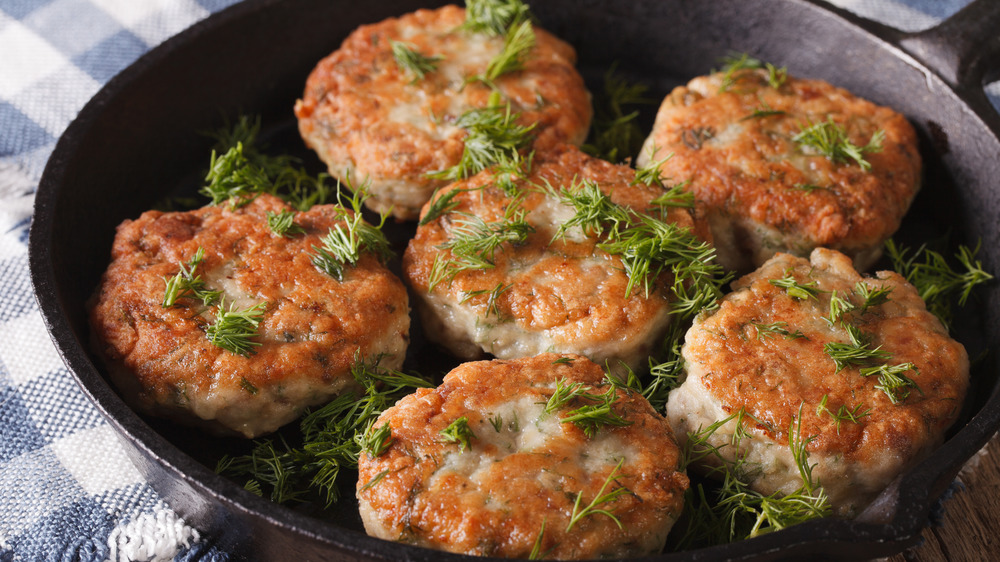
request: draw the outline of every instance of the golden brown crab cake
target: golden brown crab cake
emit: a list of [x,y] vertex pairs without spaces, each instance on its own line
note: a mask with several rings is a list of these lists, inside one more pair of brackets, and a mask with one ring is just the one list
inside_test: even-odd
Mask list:
[[[450,186],[425,207],[422,222],[403,256],[403,275],[418,296],[417,305],[427,336],[463,359],[477,359],[486,352],[503,359],[531,356],[550,351],[582,354],[601,364],[643,366],[671,322],[670,273],[652,281],[648,295],[641,281],[629,292],[629,278],[620,258],[598,247],[603,238],[576,225],[565,229],[564,236],[557,236],[562,225],[575,216],[575,208],[554,195],[553,191],[602,193],[616,205],[660,216],[652,201],[665,192],[660,186],[634,185],[634,170],[591,157],[573,147],[564,146],[536,156],[529,176],[517,182],[518,194],[512,197],[495,184],[497,177],[489,170]],[[679,229],[694,228],[687,209],[669,208],[665,220]],[[477,253],[490,238],[503,239],[494,250]],[[448,200],[453,208],[441,214],[437,210]]]
[[[709,221],[721,263],[729,269],[747,273],[780,251],[806,258],[814,247],[829,247],[851,256],[860,271],[868,269],[879,257],[883,242],[896,231],[920,185],[921,161],[914,129],[901,114],[860,98],[820,80],[770,76],[766,70],[739,70],[699,77],[674,90],[663,100],[653,128],[637,161],[640,166],[672,156],[659,166],[663,174],[676,182],[687,181],[697,200],[699,214]],[[844,154],[845,143],[836,135],[841,134],[855,147],[867,147],[875,135],[882,136],[881,149],[858,152],[864,164]],[[816,144],[829,147],[831,157],[822,154]]]
[[[544,354],[537,357],[464,363],[449,373],[437,389],[420,389],[383,413],[374,427],[389,426],[388,448],[376,457],[367,451],[360,455],[357,496],[366,531],[373,536],[448,551],[498,557],[527,557],[535,547],[549,559],[637,557],[659,551],[681,510],[688,479],[679,468],[679,452],[666,422],[639,393],[610,385],[601,367],[581,356]],[[609,404],[615,424],[598,424],[588,433],[570,419],[581,407]],[[568,398],[560,404],[551,397],[559,393]],[[608,501],[593,501],[608,494]],[[611,516],[592,511],[605,509]]]
[[[149,211],[119,226],[112,250],[112,260],[96,293],[90,313],[95,348],[105,358],[115,382],[135,408],[148,413],[206,427],[214,431],[251,437],[270,432],[299,416],[306,407],[322,403],[356,384],[349,370],[357,357],[384,356],[384,364],[399,367],[406,351],[409,329],[408,298],[404,284],[371,253],[364,251],[354,267],[345,265],[341,281],[317,269],[312,261],[321,237],[345,222],[332,205],[323,205],[293,215],[302,232],[285,237],[270,231],[266,214],[290,209],[274,196],[262,195],[245,206],[231,210],[228,205],[207,207],[187,212]],[[214,345],[206,336],[220,306],[241,311],[260,305],[259,325],[245,354]],[[208,307],[199,299],[183,296],[164,308],[165,281],[177,275],[182,264],[203,281],[204,289],[221,291],[220,298]],[[193,261],[200,248],[204,254],[199,264]]]
[[[968,384],[969,365],[966,351],[925,307],[915,288],[895,272],[881,271],[874,277],[860,277],[847,256],[833,250],[815,249],[809,260],[779,253],[755,272],[740,279],[715,312],[701,314],[687,334],[682,351],[687,371],[687,380],[670,394],[666,412],[679,442],[687,441],[687,436],[729,418],[707,441],[732,463],[738,455],[731,443],[739,417],[747,433],[739,442],[742,475],[759,493],[791,493],[804,484],[788,441],[805,445],[814,480],[823,487],[837,515],[856,516],[894,478],[938,446],[961,409]],[[841,302],[842,313],[831,312],[832,299]],[[715,457],[707,456],[703,462],[711,464]],[[885,303],[878,295],[888,290]]]
[[[454,5],[432,10],[423,10],[358,28],[343,43],[339,49],[320,62],[308,79],[303,97],[294,107],[302,137],[327,165],[334,176],[371,180],[369,206],[380,212],[389,212],[400,219],[415,219],[435,189],[446,184],[447,180],[429,178],[428,174],[453,167],[461,159],[466,133],[455,121],[470,109],[488,107],[493,89],[481,81],[468,81],[471,77],[484,74],[491,60],[504,50],[504,37],[464,30],[465,10]],[[505,73],[491,81],[523,125],[537,124],[533,132],[537,148],[543,148],[562,142],[581,144],[589,131],[591,115],[590,96],[575,66],[575,49],[542,29],[534,26],[535,42],[519,70]],[[393,54],[393,42],[401,43],[423,57],[441,57],[422,78],[400,67]]]

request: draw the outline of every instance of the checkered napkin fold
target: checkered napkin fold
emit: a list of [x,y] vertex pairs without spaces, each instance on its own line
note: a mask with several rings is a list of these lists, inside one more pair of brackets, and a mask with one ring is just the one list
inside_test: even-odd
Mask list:
[[[1,0],[0,5],[0,562],[19,560],[225,560],[230,557],[209,537],[186,525],[148,485],[126,457],[114,433],[77,386],[51,344],[33,298],[28,271],[27,238],[34,190],[57,137],[100,86],[146,51],[187,26],[238,0]],[[967,0],[839,0],[835,3],[907,30],[927,27],[964,5]]]

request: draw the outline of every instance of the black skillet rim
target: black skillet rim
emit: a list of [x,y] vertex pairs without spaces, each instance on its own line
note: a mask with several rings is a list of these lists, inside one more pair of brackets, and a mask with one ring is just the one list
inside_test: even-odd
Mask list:
[[[29,260],[35,292],[46,326],[59,352],[80,386],[131,449],[130,455],[143,473],[162,471],[186,487],[229,510],[221,517],[241,521],[246,517],[257,518],[288,533],[360,556],[395,558],[464,560],[469,558],[380,541],[351,530],[331,526],[273,504],[247,492],[193,460],[149,428],[117,395],[100,375],[65,319],[64,304],[53,298],[57,283],[46,251],[52,242],[52,212],[64,174],[65,162],[99,114],[128,82],[157,64],[178,45],[253,12],[277,4],[280,0],[249,0],[220,11],[156,47],[112,80],[91,100],[61,138],[47,166],[37,194],[29,244]],[[932,500],[900,498],[911,503],[889,524],[873,525],[850,521],[827,520],[812,522],[778,533],[720,547],[664,555],[662,559],[772,559],[788,553],[835,553],[839,545],[865,546],[870,556],[895,552],[917,541]],[[929,481],[937,472],[956,470],[954,459],[970,459],[1000,425],[1000,400],[995,389],[992,396],[974,417],[944,445],[904,477],[904,483]],[[836,13],[862,28],[865,21],[811,0],[790,0]],[[159,492],[168,498],[174,489],[167,485]]]

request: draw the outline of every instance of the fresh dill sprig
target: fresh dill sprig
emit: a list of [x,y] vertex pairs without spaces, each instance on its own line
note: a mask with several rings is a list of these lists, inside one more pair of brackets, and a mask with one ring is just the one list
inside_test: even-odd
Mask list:
[[781,110],[773,110],[763,99],[758,96],[761,105],[750,114],[740,119],[740,121],[755,119],[761,119],[773,116],[784,115],[788,112]]
[[259,390],[256,386],[247,379],[245,377],[241,377],[240,384],[241,387],[252,395],[258,394]]
[[542,543],[546,525],[546,518],[543,518],[542,524],[538,534],[535,540],[531,551],[528,557],[529,560],[538,560],[543,558],[542,547]]
[[730,53],[722,59],[723,64],[722,68],[717,72],[722,72],[722,77],[719,92],[727,92],[737,81],[742,71],[758,69],[763,66],[763,62],[758,59],[752,57],[747,53]]
[[690,183],[690,179],[685,181],[677,185],[669,187],[667,191],[652,200],[651,204],[664,209],[668,207],[684,208],[693,209],[695,206],[695,197],[693,192],[686,189],[687,185]]
[[335,192],[327,185],[328,174],[323,173],[313,176],[302,167],[298,159],[285,155],[274,156],[265,154],[257,147],[261,124],[260,116],[253,118],[242,114],[234,125],[227,125],[207,135],[216,140],[207,178],[208,183],[200,192],[211,199],[213,204],[217,205],[229,199],[233,208],[246,204],[259,193],[269,193],[282,199],[300,211],[308,210],[311,206],[328,202]]
[[[431,387],[432,383],[419,377],[381,367],[379,358],[368,362],[357,356],[350,372],[361,390],[346,392],[320,408],[308,412],[299,422],[303,440],[300,445],[294,446],[282,439],[277,443],[271,440],[256,440],[251,454],[236,457],[224,456],[215,471],[233,477],[246,477],[259,489],[262,482],[270,489],[269,497],[275,502],[306,501],[312,494],[325,498],[326,508],[336,503],[339,493],[337,479],[342,470],[355,469],[368,435],[380,413],[416,388]],[[386,475],[387,470],[372,479],[362,489],[371,488]],[[378,444],[372,439],[370,446]]]
[[335,209],[338,216],[343,222],[329,229],[327,234],[320,239],[321,246],[313,246],[314,254],[312,260],[313,266],[342,282],[346,266],[356,266],[363,253],[373,254],[384,263],[393,257],[394,253],[387,239],[382,231],[387,215],[381,215],[379,226],[371,225],[362,218],[362,207],[366,197],[364,188],[354,189],[352,196],[347,201],[351,207],[349,211],[341,198],[341,206]]
[[[586,404],[569,412],[561,419],[561,423],[572,423],[582,430],[588,438],[593,438],[602,426],[610,426],[623,427],[633,424],[612,408],[618,397],[615,385],[611,384],[606,392],[599,396],[600,402],[596,404]],[[593,395],[585,395],[589,397]]]
[[871,409],[866,409],[862,410],[864,404],[858,404],[852,409],[843,404],[839,408],[836,413],[830,410],[827,406],[829,396],[825,394],[822,398],[820,403],[817,407],[816,412],[817,416],[824,412],[828,414],[836,423],[836,428],[838,435],[840,432],[841,424],[844,420],[853,423],[860,423],[861,419],[870,415]]
[[493,316],[500,320],[505,319],[501,313],[499,299],[502,294],[513,287],[513,283],[505,285],[499,282],[493,289],[485,290],[479,290],[466,292],[460,302],[460,304],[464,304],[473,298],[486,295],[487,297],[485,317]]
[[885,134],[883,130],[876,131],[866,145],[858,146],[852,143],[843,127],[834,122],[831,117],[827,121],[809,124],[798,133],[792,137],[793,141],[824,156],[834,163],[845,163],[852,160],[867,172],[871,167],[870,163],[863,156],[868,153],[881,152]]
[[590,402],[570,411],[561,419],[561,423],[572,423],[581,429],[589,438],[593,438],[602,426],[626,426],[632,424],[613,409],[613,404],[618,400],[617,388],[622,384],[617,384],[615,380],[609,376],[608,380],[610,384],[605,392],[599,394],[593,393],[594,388],[579,382],[569,383],[563,378],[557,380],[555,390],[545,404],[544,412],[550,414],[565,407],[571,402],[582,401]]
[[[712,470],[722,476],[722,484],[711,499],[702,483],[693,486],[686,496],[685,511],[677,526],[678,541],[677,548],[684,549],[725,543],[761,535],[813,519],[829,515],[832,510],[824,490],[813,476],[807,446],[813,438],[801,438],[802,405],[799,414],[791,423],[788,433],[788,443],[803,485],[790,494],[774,493],[766,496],[752,489],[740,478],[754,469],[746,466],[741,443],[747,436],[742,427],[745,412],[741,410],[695,433],[690,433],[683,455],[688,463],[710,455],[719,459],[721,466]],[[711,445],[710,440],[716,431],[734,420],[738,427],[729,442],[718,446]],[[735,460],[728,460],[721,450],[731,446],[736,452]]]
[[206,327],[206,334],[212,344],[237,355],[248,356],[254,353],[254,349],[263,344],[251,340],[257,335],[257,329],[267,307],[267,303],[263,302],[244,310],[235,309],[235,303],[231,303],[227,310],[224,301],[219,304],[214,323]]
[[859,281],[854,288],[854,292],[862,298],[863,302],[858,308],[860,314],[864,314],[868,309],[876,307],[886,303],[890,300],[889,296],[892,291],[892,287],[884,285],[876,287],[870,287],[863,282]]
[[470,78],[469,80],[480,80],[489,85],[493,85],[494,81],[502,75],[524,69],[525,62],[535,45],[536,41],[534,30],[530,20],[525,20],[510,27],[506,33],[503,47],[500,53],[490,60],[483,75]]
[[805,183],[799,183],[790,187],[793,189],[809,193],[819,190],[829,189],[828,188],[813,184]]
[[850,343],[830,342],[824,345],[824,351],[834,362],[838,372],[850,366],[862,366],[873,361],[883,361],[891,359],[891,354],[881,349],[881,346],[874,348],[870,347],[870,337],[863,333],[854,325],[848,324],[844,326],[850,339]]
[[459,206],[459,202],[454,200],[457,195],[466,191],[463,189],[452,189],[443,195],[439,196],[437,189],[432,196],[430,205],[426,214],[419,222],[419,227],[428,224],[447,214]]
[[776,335],[781,335],[784,339],[789,340],[807,338],[800,330],[789,331],[787,322],[781,321],[777,321],[772,323],[766,323],[751,322],[751,325],[755,328],[758,341],[764,341]]
[[787,67],[777,67],[770,63],[765,63],[765,68],[767,69],[768,73],[767,81],[770,86],[775,89],[779,89],[784,84],[788,77]]
[[271,231],[279,236],[289,238],[306,233],[302,226],[294,222],[295,212],[288,210],[282,210],[277,213],[269,211],[266,214],[267,224]]
[[894,405],[906,400],[910,393],[910,389],[914,388],[923,394],[917,383],[903,373],[911,371],[919,375],[919,372],[913,363],[905,363],[892,366],[885,364],[861,369],[860,373],[862,377],[878,376],[878,383],[875,388],[884,392]]
[[196,269],[202,262],[204,258],[204,248],[199,246],[191,260],[186,263],[180,263],[178,273],[172,278],[163,278],[166,286],[164,298],[160,306],[167,308],[174,306],[178,299],[187,297],[201,300],[205,306],[210,306],[219,298],[222,292],[205,288],[205,284],[201,276],[195,274]]
[[413,77],[413,83],[423,79],[426,74],[436,71],[438,63],[445,58],[440,55],[434,55],[430,56],[424,55],[417,51],[413,45],[403,42],[394,40],[390,41],[394,60],[401,71],[408,73]]
[[673,152],[669,153],[661,159],[657,160],[655,157],[658,150],[654,143],[648,150],[648,161],[645,165],[636,167],[635,176],[630,185],[643,184],[649,186],[655,186],[662,185],[665,181],[662,175],[661,165],[673,157]]
[[558,199],[562,204],[574,207],[575,213],[571,218],[562,222],[553,237],[554,240],[564,237],[569,230],[575,227],[579,227],[587,237],[599,237],[607,230],[617,231],[620,226],[629,222],[630,214],[628,210],[612,202],[611,198],[601,190],[599,184],[592,180],[583,179],[578,182],[574,181],[569,185],[556,189],[550,186],[546,186],[546,192],[549,196]]
[[243,145],[240,143],[220,156],[213,150],[208,173],[205,178],[206,184],[200,192],[211,199],[211,204],[216,205],[229,200],[232,209],[248,204],[258,194],[270,190],[272,183],[265,172],[259,167],[252,164],[243,154]]
[[473,270],[490,269],[494,267],[495,252],[505,243],[516,244],[523,243],[534,229],[527,221],[523,209],[510,207],[504,219],[497,222],[488,223],[478,216],[462,213],[451,231],[451,238],[437,248],[451,251],[451,258],[439,253],[436,257],[429,276],[429,292],[441,282],[449,282],[461,272]]
[[960,306],[964,306],[973,290],[977,287],[993,280],[994,276],[984,270],[980,261],[975,259],[979,249],[979,244],[973,249],[960,244],[954,258],[959,262],[960,268],[953,268],[941,253],[929,249],[924,245],[920,246],[911,257],[909,248],[898,246],[890,239],[884,245],[896,271],[905,277],[908,282],[913,284],[931,312],[947,325],[952,318],[951,303],[955,299]]
[[556,381],[556,386],[554,391],[545,404],[544,412],[550,414],[560,409],[570,402],[579,398],[583,398],[596,401],[601,399],[601,395],[597,394],[591,394],[592,388],[580,382],[568,383],[565,378],[561,378]]
[[509,28],[520,22],[533,19],[529,7],[521,0],[466,0],[466,21],[462,24],[463,29],[476,33],[484,33],[498,36],[507,34]]
[[449,168],[429,173],[429,178],[453,181],[464,179],[494,165],[505,165],[507,169],[523,170],[523,160],[519,151],[530,144],[535,124],[524,126],[516,124],[519,114],[512,112],[510,102],[500,105],[498,96],[492,96],[487,107],[469,110],[461,115],[455,125],[465,130],[467,135],[464,140],[463,152],[458,163]]
[[360,447],[361,451],[366,453],[372,458],[380,456],[386,452],[393,442],[391,428],[390,424],[386,423],[376,428],[374,426],[375,421],[373,418],[368,425],[365,431],[356,434],[356,438]]
[[621,522],[612,511],[601,506],[614,502],[623,495],[632,493],[622,485],[607,493],[604,492],[613,481],[617,484],[618,473],[623,465],[625,459],[622,458],[608,476],[595,496],[589,504],[581,509],[583,491],[578,492],[574,504],[573,510],[565,532],[569,532],[582,518],[600,514],[611,518],[619,528],[623,528]]
[[731,53],[722,59],[724,64],[720,71],[722,76],[720,92],[728,91],[732,87],[740,80],[743,71],[754,70],[764,68],[768,71],[767,81],[769,86],[776,89],[780,88],[788,78],[787,67],[778,67],[770,63],[751,57],[746,53]]
[[830,324],[834,324],[838,322],[847,314],[853,311],[857,308],[849,299],[842,297],[834,290],[831,295],[829,307],[830,313],[827,319]]
[[791,271],[787,271],[784,277],[780,279],[770,279],[769,283],[777,287],[785,289],[787,294],[793,298],[800,300],[817,299],[820,292],[822,292],[818,287],[817,281],[799,282]]
[[595,95],[594,114],[591,130],[587,140],[581,148],[587,154],[615,163],[622,162],[638,154],[641,149],[645,134],[638,123],[639,110],[628,111],[632,106],[647,105],[654,101],[646,96],[647,86],[640,83],[631,83],[618,73],[615,62],[604,75],[602,93]]
[[722,270],[714,261],[714,248],[706,242],[699,240],[689,229],[645,215],[639,215],[637,221],[621,231],[613,240],[598,244],[601,250],[620,257],[629,280],[626,290],[626,298],[631,295],[636,286],[641,284],[647,297],[650,293],[657,278],[666,270],[672,271],[675,278],[675,294],[687,283],[693,283],[697,289],[716,294],[715,281]]
[[680,351],[681,347],[680,338],[676,338],[668,349],[667,356],[657,364],[651,356],[650,360],[649,377],[650,381],[641,392],[657,412],[663,412],[669,395],[672,390],[680,385],[684,372],[684,361]]
[[471,440],[477,437],[473,431],[469,426],[467,417],[463,416],[453,421],[448,427],[438,432],[444,442],[459,444],[460,452],[464,452],[467,447],[471,450]]

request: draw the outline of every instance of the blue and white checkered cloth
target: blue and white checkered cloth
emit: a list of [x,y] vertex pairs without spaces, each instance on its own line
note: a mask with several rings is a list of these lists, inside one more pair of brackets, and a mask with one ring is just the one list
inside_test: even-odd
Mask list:
[[[51,344],[32,295],[28,268],[27,241],[34,191],[55,142],[83,105],[114,75],[161,41],[238,0],[0,0],[0,562],[23,560],[227,560],[227,553],[211,546],[217,542],[187,525],[170,509],[130,463],[112,430],[80,391]],[[838,0],[834,3],[905,30],[925,29],[958,9],[969,0]],[[994,84],[989,90],[1000,97],[1000,89]]]

